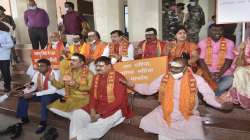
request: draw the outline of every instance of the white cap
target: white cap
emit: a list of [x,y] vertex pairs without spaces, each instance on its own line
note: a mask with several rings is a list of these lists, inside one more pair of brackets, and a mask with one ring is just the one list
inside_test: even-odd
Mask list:
[[94,36],[95,34],[95,32],[90,32],[89,31],[88,36]]
[[152,31],[146,31],[145,33],[146,35],[150,34],[154,34],[154,32]]
[[180,63],[175,61],[171,61],[170,64],[170,66],[175,67],[182,67],[184,66]]

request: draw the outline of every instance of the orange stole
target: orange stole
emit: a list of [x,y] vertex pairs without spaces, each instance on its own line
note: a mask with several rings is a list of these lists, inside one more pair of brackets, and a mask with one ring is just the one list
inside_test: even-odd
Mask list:
[[48,69],[50,70],[45,74],[45,79],[43,83],[42,80],[43,82],[42,78],[42,74],[40,73],[38,74],[37,81],[37,89],[38,91],[47,90],[48,88],[48,83],[50,75],[52,71],[52,69]]
[[[83,66],[82,71],[81,77],[80,78],[80,82],[79,80],[80,84],[82,84],[83,85],[87,83],[86,79],[88,75],[89,71],[88,67],[87,66]],[[69,94],[70,89],[69,88],[71,87],[65,86],[65,92],[64,99],[66,100],[69,96],[70,92]],[[69,76],[73,77],[71,72],[69,71],[70,72],[63,75],[71,75]]]
[[171,62],[174,58],[179,57],[181,57],[182,53],[185,52],[189,54],[190,56],[191,57],[192,57],[191,54],[193,50],[197,50],[198,49],[196,45],[194,43],[186,42],[181,46],[177,46],[175,45],[170,51],[170,60]]
[[[193,110],[195,105],[196,95],[198,91],[196,81],[192,73],[191,69],[188,68],[185,73],[181,80],[181,84],[180,91],[181,92],[179,102],[179,109],[185,119],[188,120],[190,116],[191,114],[192,116]],[[159,93],[159,100],[161,103],[164,116],[163,116],[168,125],[171,126],[171,114],[173,111],[174,105],[173,101],[174,97],[174,88],[175,80],[170,73],[164,76],[161,82]]]
[[124,37],[122,37],[122,39],[119,43],[118,45],[113,44],[115,43],[110,43],[109,46],[110,51],[110,55],[115,55],[117,54],[122,56],[126,56],[128,55],[128,51],[129,43],[128,39]]
[[214,81],[210,75],[207,73],[209,72],[207,72],[200,67],[199,67],[196,73],[198,75],[202,76],[206,82],[207,82],[211,89],[212,87],[213,91],[216,91],[218,88],[218,83],[217,85],[216,81]]
[[[225,59],[227,48],[226,40],[225,38],[221,38],[220,41],[219,57],[219,61],[217,65],[218,68],[220,68],[224,65]],[[207,65],[211,66],[212,64],[212,55],[213,51],[212,44],[212,40],[213,39],[209,38],[207,40],[207,45],[206,54],[205,61]]]
[[[107,93],[108,103],[113,103],[115,100],[115,96],[113,91],[114,87],[115,77],[115,71],[110,71],[112,72],[109,72],[107,80]],[[94,97],[97,98],[97,96],[98,84],[100,79],[100,75],[96,75],[94,81],[95,81],[94,84]]]
[[[162,49],[160,44],[160,40],[157,40],[157,57],[160,57],[162,53]],[[146,39],[142,45],[142,60],[144,58],[145,54],[146,44],[147,42]]]
[[96,49],[93,51],[91,48],[91,44],[87,43],[83,45],[83,48],[81,52],[79,52],[88,58],[91,58],[96,59],[102,55],[103,51],[107,44],[103,42],[99,41],[101,42],[97,42],[96,45]]

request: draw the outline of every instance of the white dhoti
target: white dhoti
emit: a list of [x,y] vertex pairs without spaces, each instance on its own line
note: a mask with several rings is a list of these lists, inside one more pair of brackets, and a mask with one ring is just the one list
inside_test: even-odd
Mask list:
[[98,119],[96,122],[92,123],[91,124],[91,119],[89,114],[85,111],[80,109],[78,110],[76,110],[73,112],[70,124],[70,138],[72,138],[76,137],[77,139],[78,140],[85,140],[98,139],[105,135],[111,128],[116,126],[123,122],[125,118],[122,115],[122,114],[121,110],[119,110],[112,115],[104,119],[102,118]]
[[140,128],[144,129],[144,131],[154,133],[159,135],[159,140],[204,140],[204,134],[202,126],[202,121],[201,117],[195,115],[191,116],[190,116],[189,120],[185,120],[181,115],[172,116],[172,120],[170,128],[163,118],[163,114],[161,105],[147,115],[143,117],[140,123]]

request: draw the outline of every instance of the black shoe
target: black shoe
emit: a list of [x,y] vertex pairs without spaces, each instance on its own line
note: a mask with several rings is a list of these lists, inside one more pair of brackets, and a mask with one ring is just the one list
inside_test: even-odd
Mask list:
[[17,123],[15,126],[15,132],[13,133],[14,135],[9,138],[14,139],[15,139],[21,136],[23,128],[22,130],[22,124],[21,123]]
[[15,133],[15,130],[16,124],[14,125],[9,126],[6,130],[2,131],[0,131],[0,135],[4,135],[11,134]]
[[41,140],[57,140],[55,139],[59,136],[58,135],[57,129],[52,127],[53,128],[49,128],[40,139]]
[[47,126],[45,125],[39,125],[38,129],[36,130],[36,134],[38,134],[43,133],[46,129]]
[[7,93],[11,91],[11,89],[9,88],[5,88],[4,91],[5,92]]
[[21,121],[23,125],[29,123],[30,122],[29,118],[22,118]]

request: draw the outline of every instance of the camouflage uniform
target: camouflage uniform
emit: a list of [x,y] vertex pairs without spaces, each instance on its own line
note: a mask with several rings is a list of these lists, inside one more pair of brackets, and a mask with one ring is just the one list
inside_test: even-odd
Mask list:
[[165,34],[162,36],[164,36],[163,38],[169,41],[175,40],[175,33],[174,33],[178,25],[179,26],[181,24],[177,15],[175,11],[171,10],[168,10],[165,16],[166,16],[166,18],[167,22],[165,23],[166,29]]
[[205,17],[204,13],[202,9],[199,5],[194,6],[188,5],[188,9],[189,9],[187,17],[185,23],[184,22],[186,29],[187,27],[187,36],[189,41],[192,42],[198,43],[199,39],[199,33],[202,26],[205,25]]

